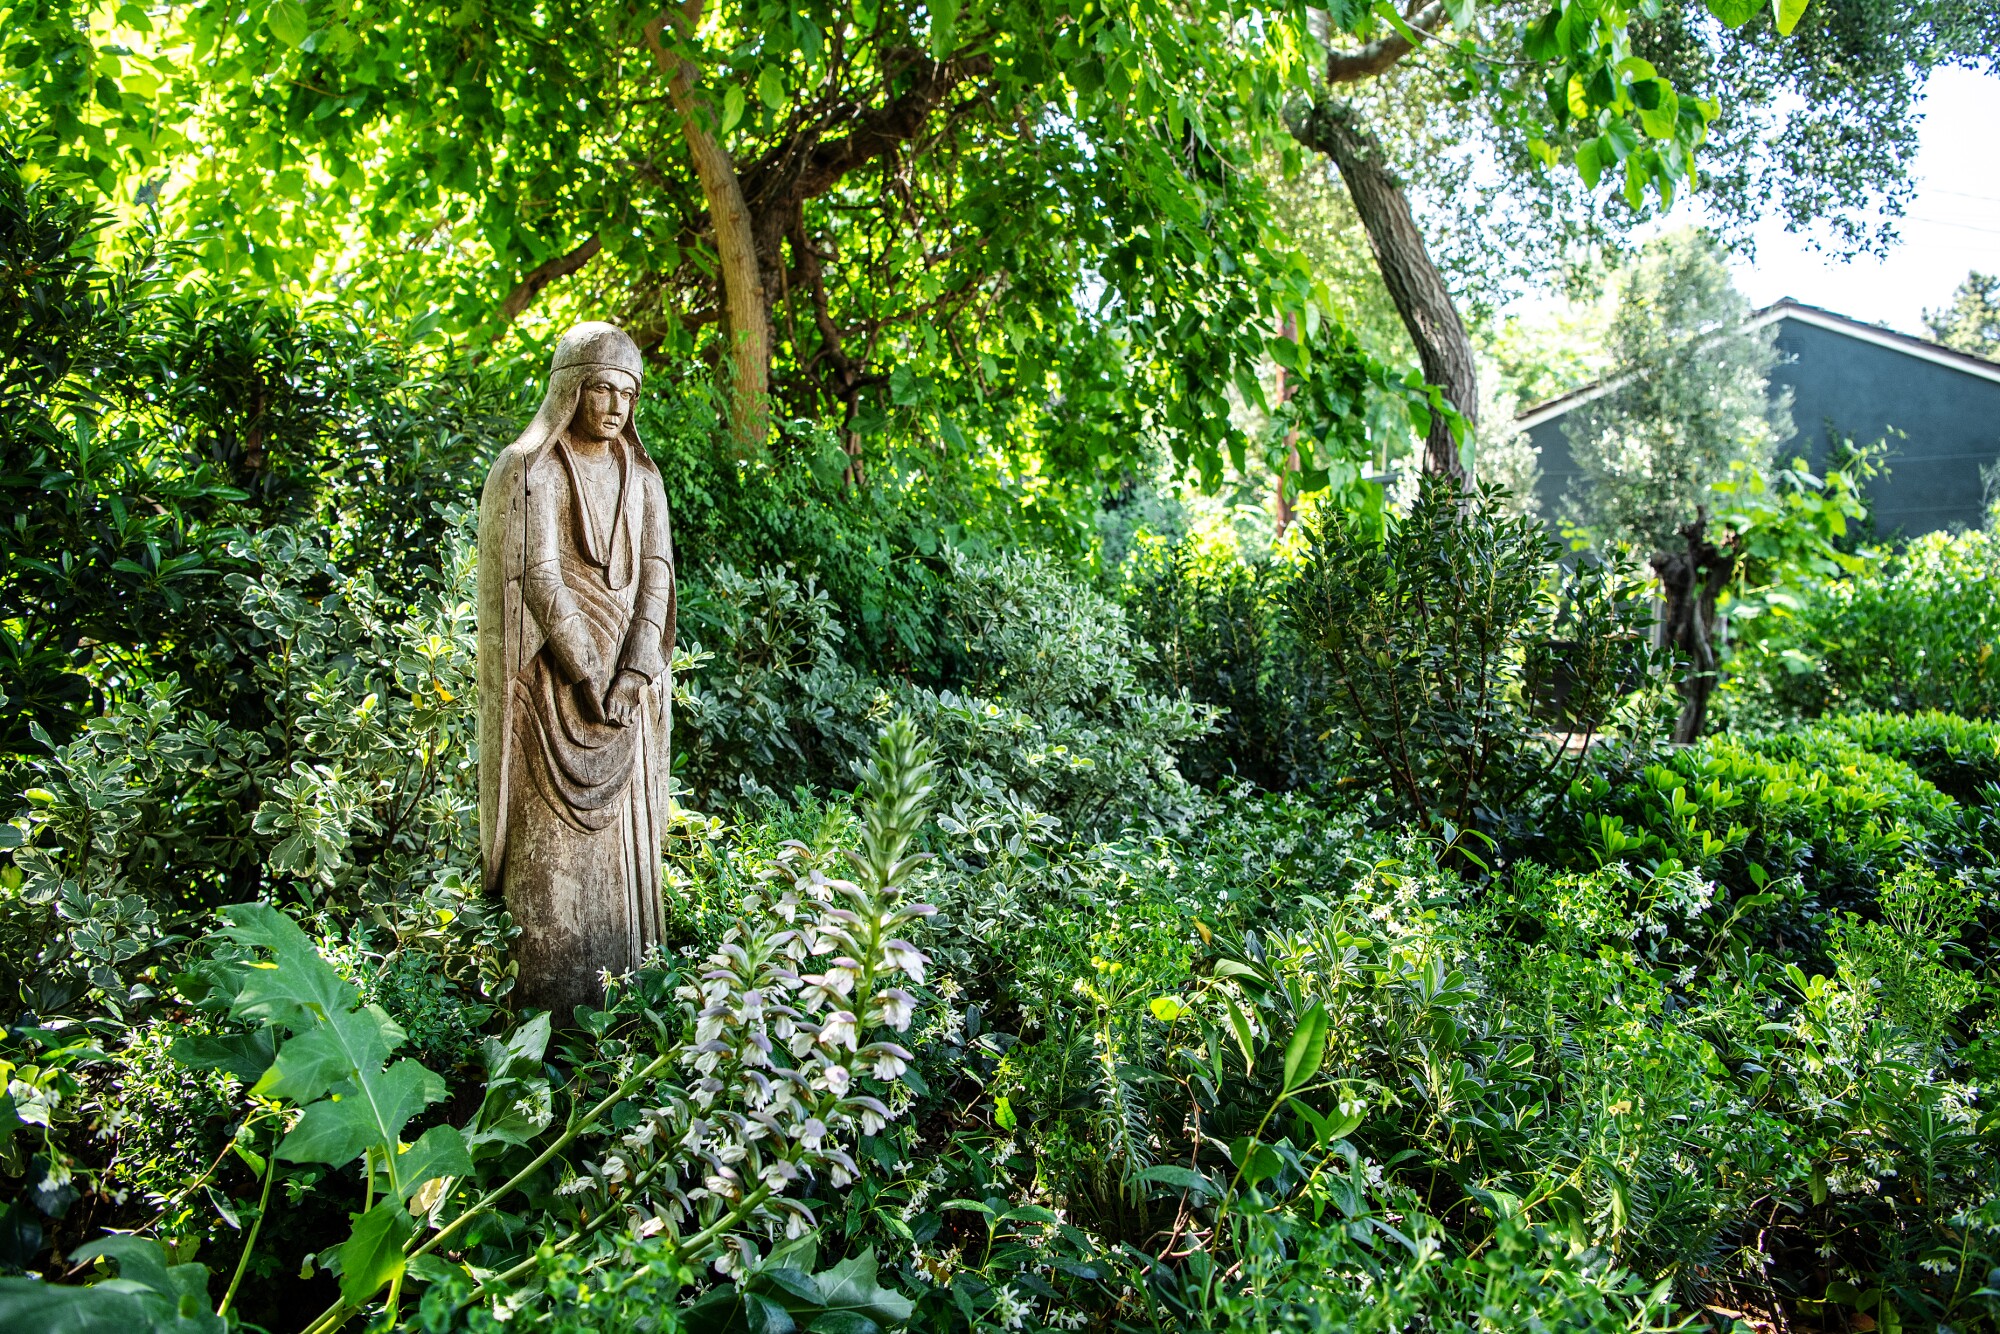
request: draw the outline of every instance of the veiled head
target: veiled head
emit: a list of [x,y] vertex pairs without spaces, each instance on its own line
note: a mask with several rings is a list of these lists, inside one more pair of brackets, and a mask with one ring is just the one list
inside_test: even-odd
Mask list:
[[643,375],[643,360],[635,341],[620,328],[605,322],[589,321],[578,324],[565,333],[557,344],[552,361],[552,377],[572,368],[600,368],[622,372],[629,377],[635,390]]
[[636,343],[624,331],[608,323],[594,321],[577,324],[559,339],[552,361],[548,401],[574,404],[567,424],[575,437],[591,440],[609,440],[624,432],[630,421],[643,373],[643,361]]

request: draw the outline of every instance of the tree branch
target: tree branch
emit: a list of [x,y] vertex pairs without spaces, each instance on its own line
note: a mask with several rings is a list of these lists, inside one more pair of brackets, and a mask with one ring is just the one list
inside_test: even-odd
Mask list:
[[500,303],[499,318],[503,328],[511,325],[549,284],[577,272],[601,251],[601,238],[594,234],[566,253],[543,262],[523,277]]
[[676,109],[708,206],[718,254],[732,374],[731,425],[740,444],[751,450],[761,449],[768,435],[768,397],[771,348],[769,317],[748,206],[734,163],[710,129],[703,100],[696,96],[696,66],[666,51],[659,39],[669,21],[676,22],[691,36],[698,26],[703,0],[687,0],[678,11],[663,10],[644,26],[644,36],[655,66],[668,80],[669,95]]
[[[1358,49],[1329,51],[1326,69],[1326,81],[1332,85],[1355,82],[1376,76],[1388,70],[1412,51],[1416,45],[1400,31],[1392,29],[1388,34]],[[1405,24],[1423,38],[1442,18],[1442,5],[1434,0],[1405,14]]]

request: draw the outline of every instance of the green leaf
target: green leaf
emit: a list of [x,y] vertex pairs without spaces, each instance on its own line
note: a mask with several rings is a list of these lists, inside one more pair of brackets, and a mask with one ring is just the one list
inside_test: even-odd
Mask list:
[[403,1127],[421,1108],[446,1096],[442,1079],[416,1062],[406,1059],[385,1071],[336,1086],[328,1097],[305,1108],[299,1123],[285,1136],[276,1153],[281,1161],[344,1164],[360,1156],[365,1149],[397,1144]]
[[1245,1184],[1253,1186],[1276,1175],[1283,1169],[1284,1161],[1273,1148],[1246,1136],[1238,1138],[1231,1146],[1231,1155]]
[[960,0],[930,0],[927,5],[931,18],[928,46],[933,59],[944,59],[956,46],[956,32],[960,11]]
[[1329,1018],[1322,1004],[1316,1002],[1299,1023],[1287,1047],[1284,1064],[1283,1090],[1288,1093],[1303,1085],[1317,1072],[1323,1062]]
[[271,963],[252,965],[242,971],[240,988],[230,1009],[231,1018],[273,1021],[300,1032],[316,1019],[355,1008],[362,1001],[358,990],[337,973],[290,917],[268,904],[244,904],[223,908],[222,915],[230,924],[220,934],[239,943],[270,950],[276,959]]
[[378,1006],[368,1006],[365,1010],[331,1015],[325,1023],[286,1042],[273,1063],[252,1092],[305,1105],[322,1096],[338,1081],[355,1078],[362,1071],[377,1071],[405,1036],[400,1027]]
[[1762,6],[1758,0],[1705,0],[1710,13],[1727,28],[1733,30],[1741,27],[1753,17]]
[[1594,189],[1600,180],[1603,165],[1602,150],[1600,146],[1604,141],[1594,138],[1579,146],[1576,153],[1576,162],[1579,173],[1587,187]]
[[742,120],[746,106],[746,99],[743,91],[740,87],[732,85],[725,93],[720,133],[726,134],[735,128]]
[[1249,1020],[1233,998],[1225,997],[1225,1010],[1230,1022],[1232,1030],[1245,1061],[1246,1075],[1254,1068],[1253,1047],[1253,1030]]
[[1187,1005],[1177,997],[1164,996],[1151,999],[1148,1007],[1151,1014],[1161,1022],[1170,1024],[1189,1011]]
[[914,1310],[913,1303],[900,1293],[881,1287],[877,1281],[877,1260],[874,1250],[870,1248],[816,1276],[822,1305],[828,1309],[856,1311],[884,1325],[901,1325],[909,1320]]
[[766,106],[774,111],[781,111],[786,103],[786,89],[783,73],[777,65],[766,65],[759,73],[757,87],[759,96]]
[[1185,1166],[1162,1164],[1145,1168],[1136,1174],[1136,1179],[1210,1197],[1219,1196],[1220,1190],[1202,1174]]
[[207,1294],[209,1270],[200,1264],[167,1265],[165,1251],[154,1241],[126,1236],[111,1236],[78,1248],[69,1258],[85,1262],[102,1256],[118,1262],[118,1278],[90,1286],[73,1286],[23,1278],[0,1278],[0,1329],[34,1331],[38,1334],[225,1334],[226,1322],[215,1315]]
[[310,24],[305,8],[296,0],[274,0],[265,11],[266,22],[274,36],[289,47],[298,48],[310,33]]
[[402,1246],[414,1232],[414,1224],[399,1200],[383,1201],[357,1219],[352,1234],[340,1248],[341,1275],[340,1290],[346,1302],[359,1307],[402,1271],[405,1263]]
[[1788,35],[1792,33],[1807,8],[1808,0],[1773,0],[1776,28],[1781,35]]
[[415,1143],[398,1152],[396,1175],[400,1195],[406,1199],[425,1183],[440,1177],[469,1175],[473,1168],[462,1133],[452,1126],[435,1126],[425,1132]]
[[256,1085],[272,1064],[277,1052],[277,1035],[273,1029],[266,1027],[249,1034],[216,1037],[186,1036],[176,1039],[169,1050],[173,1058],[192,1069],[220,1069],[236,1077],[247,1087]]

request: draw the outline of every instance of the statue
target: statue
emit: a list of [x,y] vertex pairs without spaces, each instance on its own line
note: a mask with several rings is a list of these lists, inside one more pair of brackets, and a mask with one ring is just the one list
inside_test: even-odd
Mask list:
[[644,366],[634,340],[613,325],[591,322],[573,327],[557,344],[545,399],[530,425],[493,463],[480,506],[477,627],[481,847],[488,891],[498,888],[521,932],[516,945],[520,1001],[566,1023],[577,1005],[601,1003],[603,976],[634,969],[662,936],[661,847],[667,812],[676,582],[667,504],[660,473],[638,438],[633,417]]

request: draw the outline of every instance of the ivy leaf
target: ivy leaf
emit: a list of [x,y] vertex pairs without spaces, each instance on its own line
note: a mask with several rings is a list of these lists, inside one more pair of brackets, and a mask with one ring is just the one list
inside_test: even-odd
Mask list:
[[357,1219],[352,1233],[340,1250],[342,1295],[350,1305],[360,1306],[404,1270],[403,1245],[414,1232],[414,1224],[399,1200],[388,1199]]

